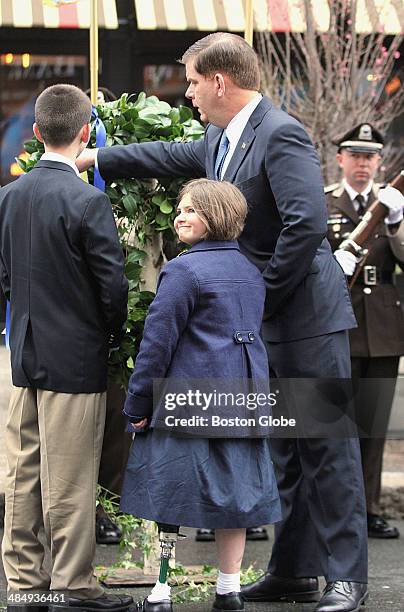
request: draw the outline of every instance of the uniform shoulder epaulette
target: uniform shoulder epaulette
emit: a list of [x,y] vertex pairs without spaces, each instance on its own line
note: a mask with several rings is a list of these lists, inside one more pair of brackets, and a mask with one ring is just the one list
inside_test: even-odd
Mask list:
[[383,187],[384,183],[374,183],[372,189],[373,193],[377,198],[379,190]]
[[324,187],[324,192],[325,194],[329,193],[333,191],[340,186],[340,183],[334,183],[330,185]]

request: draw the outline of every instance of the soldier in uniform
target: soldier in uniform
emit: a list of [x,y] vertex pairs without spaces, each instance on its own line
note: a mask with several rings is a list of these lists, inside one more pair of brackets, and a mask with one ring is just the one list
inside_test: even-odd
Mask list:
[[348,277],[354,273],[357,261],[354,255],[346,251],[338,250],[340,244],[357,226],[366,208],[377,198],[390,209],[386,219],[379,224],[370,243],[370,252],[363,270],[352,287],[351,294],[358,327],[350,330],[352,373],[356,393],[355,405],[359,428],[362,429],[361,450],[365,486],[369,537],[380,538],[399,538],[399,531],[380,516],[378,504],[380,495],[383,452],[398,372],[399,357],[404,354],[404,318],[398,292],[394,284],[394,271],[397,263],[404,270],[404,247],[403,196],[391,187],[379,190],[380,186],[373,182],[381,161],[383,139],[380,133],[369,124],[363,123],[348,132],[336,143],[338,147],[337,160],[343,175],[341,183],[332,185],[325,189],[328,209],[328,237],[336,257]]

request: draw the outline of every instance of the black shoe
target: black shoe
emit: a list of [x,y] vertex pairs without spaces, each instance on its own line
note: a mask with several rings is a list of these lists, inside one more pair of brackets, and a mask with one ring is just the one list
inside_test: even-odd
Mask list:
[[69,597],[69,606],[53,605],[49,607],[49,612],[60,612],[69,611],[72,607],[77,612],[81,611],[96,612],[115,612],[127,610],[133,603],[133,597],[126,595],[101,595],[103,596],[93,599],[89,599],[87,600]]
[[247,528],[246,533],[246,539],[250,541],[257,541],[262,540],[260,541],[268,540],[268,535],[267,530],[263,527],[257,527],[253,528]]
[[148,612],[173,612],[173,609],[171,601],[167,600],[159,602],[149,602],[147,598],[142,602],[137,602],[135,610],[133,612]]
[[195,541],[215,541],[215,531],[212,529],[197,529],[196,535],[195,537]]
[[346,581],[336,581],[327,583],[320,601],[316,607],[314,612],[359,612],[362,605],[364,605],[368,597],[367,583],[362,583]]
[[96,540],[97,544],[119,544],[121,540],[122,534],[119,528],[107,517],[97,517],[96,522]]
[[267,573],[256,581],[247,585],[241,586],[241,596],[245,601],[266,602],[280,601],[293,602],[317,602],[320,597],[317,578],[290,578],[278,577]]
[[378,515],[369,513],[367,514],[367,518],[368,538],[391,539],[399,538],[400,534],[399,530],[395,527],[391,526],[385,519]]
[[217,593],[216,594],[212,609],[212,612],[220,612],[224,611],[229,612],[244,612],[244,602],[239,593],[235,592],[230,593],[221,595]]

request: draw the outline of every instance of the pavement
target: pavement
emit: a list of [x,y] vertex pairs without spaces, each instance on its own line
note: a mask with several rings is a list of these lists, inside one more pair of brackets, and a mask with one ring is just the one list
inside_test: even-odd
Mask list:
[[[369,585],[370,597],[366,607],[362,608],[363,612],[404,612],[404,521],[392,521],[391,523],[400,529],[403,537],[393,541],[369,540]],[[194,538],[194,530],[186,528],[182,530],[188,535],[186,540],[178,544],[176,557],[178,561],[184,565],[190,564],[207,564],[216,565],[216,552],[214,543],[195,543]],[[265,569],[273,541],[273,529],[269,526],[270,542],[247,542],[246,550],[243,563],[244,568],[254,563],[257,568]],[[314,610],[315,604],[301,604],[279,603],[256,604],[248,603],[246,607],[246,612],[310,612]],[[115,560],[118,546],[97,546],[95,565],[111,565]],[[208,601],[197,603],[174,604],[174,612],[210,612],[213,595]],[[118,593],[126,592],[132,595],[135,600],[141,600],[151,591],[147,588],[129,588],[125,589],[111,589],[107,591]],[[0,607],[4,605],[6,598],[6,585],[2,568],[0,568]]]
[[[370,600],[362,612],[404,612],[404,520],[390,521],[399,528],[403,537],[397,540],[369,540],[369,580]],[[176,559],[184,565],[207,564],[216,565],[216,552],[214,543],[195,543],[193,529],[183,529],[189,537],[178,545]],[[5,348],[0,346],[0,495],[4,488],[5,461],[4,450],[4,427],[10,388],[9,355]],[[383,483],[392,486],[404,486],[403,441],[395,439],[388,442],[385,463],[386,470],[383,474]],[[273,541],[273,527],[268,527],[270,542],[247,542],[243,566],[247,567],[254,563],[256,568],[265,569]],[[399,380],[390,426],[392,438],[404,438],[404,415],[402,409],[404,402],[404,375]],[[268,604],[246,604],[246,612],[309,612],[314,610],[315,604],[266,603]],[[117,546],[97,546],[95,565],[109,566],[115,562],[117,554]],[[174,610],[180,612],[210,612],[212,598],[207,602],[179,604],[174,606]],[[126,589],[115,589],[111,592],[128,592],[137,600],[143,599],[150,591],[146,588],[130,588]],[[0,608],[5,606],[6,598],[6,583],[2,566],[0,562]],[[0,541],[3,533],[0,529]]]

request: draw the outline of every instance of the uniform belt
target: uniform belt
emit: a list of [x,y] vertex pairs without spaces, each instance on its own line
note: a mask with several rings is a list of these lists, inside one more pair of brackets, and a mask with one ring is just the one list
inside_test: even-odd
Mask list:
[[393,284],[393,274],[390,272],[381,270],[375,266],[365,266],[358,276],[357,282],[367,286],[373,286],[383,284]]

